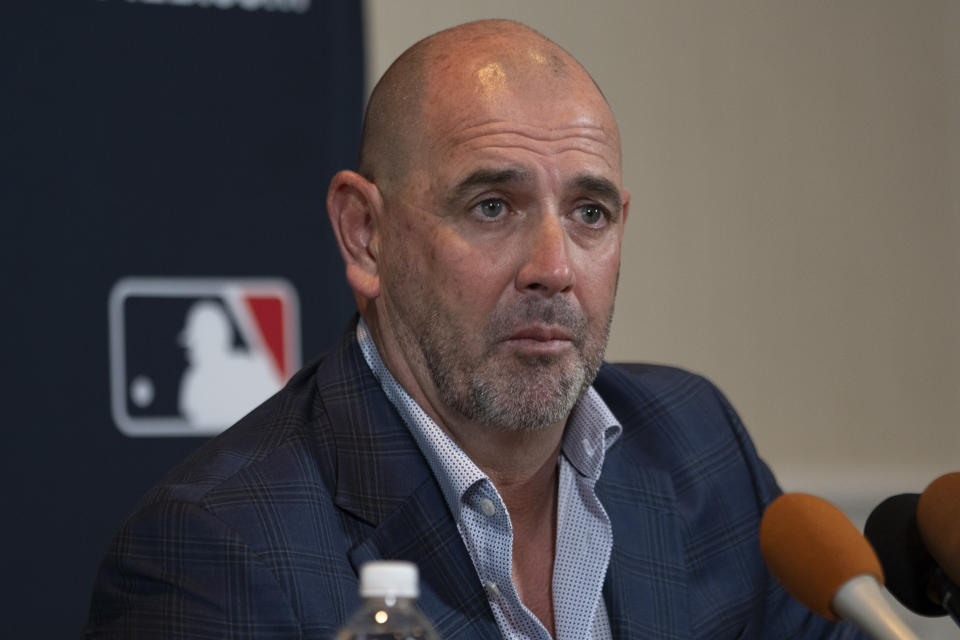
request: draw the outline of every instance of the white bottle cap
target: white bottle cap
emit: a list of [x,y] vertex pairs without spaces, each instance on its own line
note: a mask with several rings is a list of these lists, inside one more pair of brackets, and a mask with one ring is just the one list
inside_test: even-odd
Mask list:
[[415,598],[419,597],[419,579],[417,566],[413,562],[399,561],[375,561],[362,564],[360,571],[360,597],[390,597]]

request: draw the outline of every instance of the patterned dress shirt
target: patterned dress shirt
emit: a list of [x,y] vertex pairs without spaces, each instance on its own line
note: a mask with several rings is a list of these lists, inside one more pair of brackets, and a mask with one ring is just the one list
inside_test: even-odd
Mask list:
[[[602,590],[613,542],[610,521],[594,490],[607,451],[621,433],[622,428],[594,388],[590,388],[571,412],[558,459],[559,473],[556,551],[553,578],[553,600],[557,640],[608,640],[611,636]],[[502,634],[508,640],[549,640],[550,634],[536,616],[522,603],[511,577],[513,534],[511,520],[503,500],[491,481],[410,396],[393,377],[382,361],[367,327],[361,319],[357,328],[357,339],[368,365],[413,435],[438,481],[481,582],[487,593],[492,611]]]

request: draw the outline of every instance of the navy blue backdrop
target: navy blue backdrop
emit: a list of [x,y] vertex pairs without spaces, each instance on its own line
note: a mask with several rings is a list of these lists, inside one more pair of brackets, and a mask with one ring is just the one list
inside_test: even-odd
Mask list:
[[[361,3],[351,0],[63,0],[56,2],[4,3],[0,20],[0,202],[3,224],[4,331],[2,484],[3,544],[0,638],[76,638],[85,620],[93,577],[110,536],[138,499],[164,472],[203,442],[202,427],[189,437],[176,436],[202,423],[173,399],[190,357],[181,324],[196,301],[212,303],[213,314],[225,317],[232,352],[260,357],[276,374],[320,352],[336,339],[354,309],[323,206],[328,180],[336,169],[355,166],[363,96]],[[125,414],[131,414],[132,432],[120,431]]]

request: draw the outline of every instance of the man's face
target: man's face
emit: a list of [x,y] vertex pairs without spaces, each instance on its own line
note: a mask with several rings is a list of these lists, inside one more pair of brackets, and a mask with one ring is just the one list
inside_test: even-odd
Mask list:
[[381,325],[395,336],[402,356],[424,394],[445,418],[466,419],[504,430],[534,430],[563,420],[594,378],[605,348],[613,307],[628,194],[620,188],[619,138],[609,109],[586,76],[538,79],[519,87],[494,66],[479,66],[461,82],[450,81],[427,104],[424,123],[425,142],[414,152],[405,186],[394,196],[386,196],[386,214],[379,242],[381,265]]

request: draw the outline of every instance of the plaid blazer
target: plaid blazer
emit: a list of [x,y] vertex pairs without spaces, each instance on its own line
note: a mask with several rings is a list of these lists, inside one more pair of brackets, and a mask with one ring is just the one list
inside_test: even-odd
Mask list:
[[[422,593],[419,604],[445,640],[501,637],[484,592],[438,485],[410,433],[372,375],[350,329],[333,352],[302,369],[283,390],[190,457],[149,493],[116,535],[104,559],[95,584],[86,638],[329,638],[359,604],[357,569],[366,560],[381,558],[409,559],[420,567]],[[788,597],[767,573],[758,549],[757,528],[764,506],[779,493],[773,477],[757,455],[737,416],[718,390],[700,377],[668,367],[633,365],[631,370],[604,364],[594,385],[623,425],[623,434],[607,455],[597,492],[611,519],[615,543],[603,592],[614,638],[703,639],[860,637],[850,628],[828,624]]]

